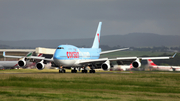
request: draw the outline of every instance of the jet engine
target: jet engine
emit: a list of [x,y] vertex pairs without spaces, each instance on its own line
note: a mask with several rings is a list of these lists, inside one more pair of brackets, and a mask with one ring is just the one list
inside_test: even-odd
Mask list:
[[37,69],[39,70],[43,70],[45,66],[43,62],[44,62],[43,59],[42,61],[36,64]]
[[22,67],[26,66],[26,63],[25,59],[21,59],[23,60],[19,60],[18,63],[19,66]]
[[135,68],[139,68],[141,65],[141,63],[138,57],[132,64],[133,67]]
[[107,61],[102,64],[101,67],[103,70],[109,70],[110,68],[110,63],[108,59]]

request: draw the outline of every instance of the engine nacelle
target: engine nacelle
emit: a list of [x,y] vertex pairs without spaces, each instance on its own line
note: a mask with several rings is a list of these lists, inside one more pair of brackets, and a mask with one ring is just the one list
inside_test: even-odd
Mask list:
[[135,68],[139,68],[141,65],[141,61],[140,63],[139,59],[136,59],[132,64],[133,67]]
[[45,66],[43,62],[40,62],[36,64],[37,69],[39,70],[43,70]]
[[26,63],[25,59],[21,59],[23,60],[19,60],[18,63],[19,66],[22,67],[26,66]]
[[104,70],[109,70],[110,68],[110,63],[108,59],[106,62],[101,65],[101,68]]

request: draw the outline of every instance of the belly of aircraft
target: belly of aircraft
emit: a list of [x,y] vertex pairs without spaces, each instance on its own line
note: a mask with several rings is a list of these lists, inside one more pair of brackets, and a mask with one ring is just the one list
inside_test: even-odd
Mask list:
[[54,61],[56,65],[61,66],[67,67],[80,66],[74,63],[78,60],[63,60],[55,59]]

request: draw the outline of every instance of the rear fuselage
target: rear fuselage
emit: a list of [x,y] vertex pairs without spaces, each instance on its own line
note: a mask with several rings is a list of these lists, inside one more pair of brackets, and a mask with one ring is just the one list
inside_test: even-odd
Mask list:
[[0,61],[0,67],[5,68],[10,68],[15,66],[16,65],[18,61]]
[[172,66],[152,66],[153,68],[157,70],[168,71],[173,71]]

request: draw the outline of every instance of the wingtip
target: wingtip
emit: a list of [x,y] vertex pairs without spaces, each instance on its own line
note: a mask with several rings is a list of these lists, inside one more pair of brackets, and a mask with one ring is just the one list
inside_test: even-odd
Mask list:
[[5,56],[5,50],[3,53],[3,56]]
[[177,53],[176,53],[170,58],[174,58],[175,57]]

